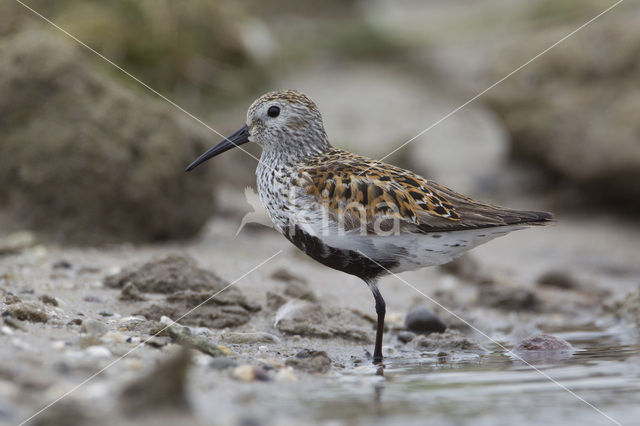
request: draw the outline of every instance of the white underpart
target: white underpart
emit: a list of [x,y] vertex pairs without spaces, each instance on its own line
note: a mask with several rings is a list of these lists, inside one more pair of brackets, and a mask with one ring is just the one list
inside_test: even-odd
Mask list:
[[296,211],[295,221],[304,231],[321,239],[323,243],[332,248],[346,250],[359,251],[377,262],[394,261],[399,264],[390,271],[395,273],[448,263],[468,250],[516,230],[527,228],[526,224],[512,225],[443,232],[417,233],[410,232],[400,233],[364,234],[358,229],[347,231],[341,230],[338,222],[331,219],[325,209],[319,208],[316,203],[315,209],[302,208]]

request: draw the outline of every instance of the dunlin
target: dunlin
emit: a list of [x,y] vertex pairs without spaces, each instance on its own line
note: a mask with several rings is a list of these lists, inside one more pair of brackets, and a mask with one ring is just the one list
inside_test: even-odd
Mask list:
[[307,96],[295,91],[285,90],[268,93],[256,100],[249,108],[245,125],[195,160],[186,170],[190,171],[205,161],[236,146],[252,141],[262,147],[262,154],[256,171],[259,196],[277,230],[303,252],[324,265],[359,277],[368,285],[374,296],[377,315],[377,328],[373,362],[381,364],[385,308],[385,302],[377,286],[378,279],[388,273],[395,273],[446,263],[470,249],[509,232],[534,224],[543,224],[551,219],[551,213],[515,210],[476,201],[405,169],[386,164],[333,147],[329,142],[319,110]]

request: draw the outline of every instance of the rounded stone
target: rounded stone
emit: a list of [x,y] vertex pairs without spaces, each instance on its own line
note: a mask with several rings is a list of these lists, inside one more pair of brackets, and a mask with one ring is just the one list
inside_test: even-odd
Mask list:
[[425,307],[418,307],[408,313],[405,319],[405,325],[408,330],[418,334],[442,333],[446,330],[447,326],[433,311]]

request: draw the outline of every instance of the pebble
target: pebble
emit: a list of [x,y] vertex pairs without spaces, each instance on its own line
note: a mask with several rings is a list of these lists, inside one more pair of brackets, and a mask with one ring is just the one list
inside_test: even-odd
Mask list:
[[110,331],[105,334],[101,339],[102,342],[107,343],[122,343],[128,340],[128,336],[127,336],[122,333]]
[[281,369],[277,372],[276,377],[276,381],[288,383],[296,382],[298,379],[294,372],[293,368],[289,366]]
[[17,296],[11,293],[8,293],[4,298],[4,303],[8,305],[21,302],[21,299]]
[[86,333],[92,336],[101,336],[108,332],[109,330],[108,326],[104,323],[100,321],[94,319],[85,319],[82,323],[80,331],[83,333]]
[[289,366],[312,373],[326,373],[331,368],[332,362],[326,352],[314,350],[304,349],[296,354],[295,357],[290,358],[284,363]]
[[12,316],[21,321],[42,322],[47,322],[49,318],[44,308],[40,303],[34,302],[20,302],[8,306],[6,311]]
[[45,294],[39,297],[40,301],[46,304],[54,306],[58,306],[58,302],[55,297]]
[[567,271],[563,270],[550,270],[542,274],[537,280],[537,284],[542,285],[549,286],[564,289],[569,289],[578,288],[579,285],[575,278]]
[[478,295],[478,302],[483,305],[492,307],[507,311],[535,311],[541,303],[533,292],[524,288],[511,287],[507,285],[493,284],[489,284],[481,289]]
[[228,368],[234,368],[238,366],[237,361],[231,358],[225,357],[218,357],[212,359],[209,363],[209,367],[218,370],[224,370]]
[[[177,348],[180,349],[164,357],[154,366],[152,370],[130,382],[123,390],[120,395],[120,406],[127,415],[135,415],[157,413],[161,410],[166,414],[172,411],[187,412],[190,408],[187,393],[187,376],[192,364],[192,355],[190,350],[183,348]],[[176,421],[160,422],[170,424]],[[159,422],[150,422],[154,424]]]
[[414,344],[416,348],[425,350],[429,352],[461,352],[479,354],[485,354],[489,352],[474,341],[469,339],[457,330],[448,330],[443,333],[433,333],[429,335],[420,335],[414,338],[412,344]]
[[414,339],[416,336],[416,334],[410,331],[402,331],[398,333],[397,338],[403,343],[407,343]]
[[267,373],[263,369],[250,365],[240,365],[234,369],[231,376],[237,380],[244,382],[261,381],[269,381],[270,379]]
[[21,251],[27,248],[29,248],[35,245],[37,240],[36,239],[35,234],[29,231],[19,231],[11,234],[1,239],[0,240],[0,256],[19,253]]
[[205,338],[197,335],[192,334],[189,328],[177,325],[175,323],[167,327],[166,332],[172,340],[181,345],[198,350],[213,357],[225,356],[229,354],[230,350],[228,348],[219,346]]
[[231,344],[246,344],[269,343],[279,343],[280,339],[275,335],[264,332],[251,332],[247,333],[233,332],[228,332],[221,335],[221,339],[225,342]]
[[446,330],[447,326],[436,314],[426,307],[418,307],[408,313],[405,319],[405,326],[410,331],[419,334],[442,333]]
[[54,263],[52,266],[53,269],[70,269],[72,268],[72,264],[69,261],[65,260],[61,260],[59,261]]
[[112,356],[111,351],[107,348],[103,346],[89,346],[89,347],[85,349],[86,354],[89,356],[97,358],[103,358],[110,357]]
[[529,363],[550,363],[568,359],[572,357],[575,350],[567,341],[548,334],[539,334],[527,338],[523,340],[513,349],[512,354],[517,356],[515,358],[523,360]]

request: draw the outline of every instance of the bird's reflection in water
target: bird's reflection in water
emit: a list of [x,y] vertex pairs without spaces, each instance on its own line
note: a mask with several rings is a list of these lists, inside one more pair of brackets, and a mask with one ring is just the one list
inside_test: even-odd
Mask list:
[[[377,381],[374,385],[374,405],[373,403],[374,411],[374,415],[378,417],[382,417],[383,413],[382,404],[382,395],[384,390],[385,384],[385,380]],[[376,375],[384,377],[384,365],[380,365],[376,370]]]

